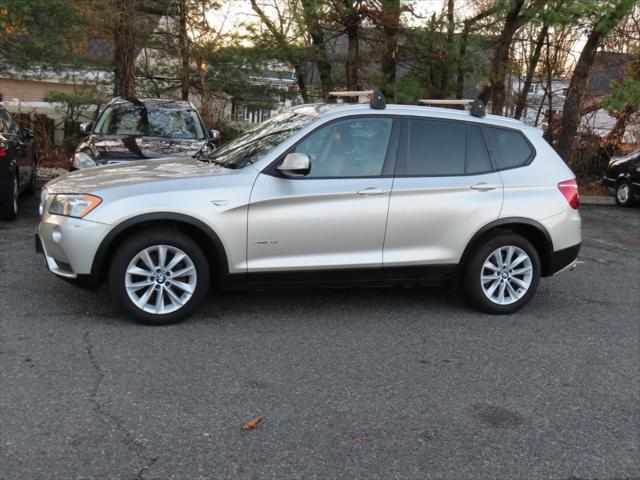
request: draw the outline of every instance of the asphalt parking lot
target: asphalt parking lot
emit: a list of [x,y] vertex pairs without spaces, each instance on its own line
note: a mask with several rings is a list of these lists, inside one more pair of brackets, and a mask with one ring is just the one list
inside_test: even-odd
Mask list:
[[[80,291],[50,275],[34,251],[35,199],[26,199],[17,223],[0,223],[0,478],[5,479],[524,479],[640,479],[640,209],[583,207],[584,241],[578,270],[545,280],[531,303],[515,316],[496,317],[475,313],[456,295],[441,289],[368,289],[235,293],[213,298],[187,323],[161,328],[144,327],[125,320],[111,304],[105,289],[95,293]],[[240,425],[259,414],[267,417],[256,430],[244,432]]]

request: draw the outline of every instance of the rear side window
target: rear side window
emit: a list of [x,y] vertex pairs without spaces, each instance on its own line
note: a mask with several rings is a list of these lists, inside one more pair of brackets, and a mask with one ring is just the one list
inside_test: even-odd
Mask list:
[[414,176],[445,176],[468,175],[483,173],[493,170],[488,149],[480,126],[462,123],[434,120],[410,119],[405,145],[404,168],[400,167],[399,175]]
[[410,119],[409,126],[406,156],[405,175],[416,176],[463,175],[465,170],[466,147],[465,143],[466,133],[466,125],[460,123],[442,122],[435,120],[424,120]]
[[489,127],[486,129],[496,154],[496,162],[499,169],[508,169],[522,166],[528,163],[533,157],[533,150],[522,134],[516,131],[499,128]]
[[481,128],[476,125],[467,125],[467,162],[465,174],[477,174],[491,171],[492,167],[489,154]]

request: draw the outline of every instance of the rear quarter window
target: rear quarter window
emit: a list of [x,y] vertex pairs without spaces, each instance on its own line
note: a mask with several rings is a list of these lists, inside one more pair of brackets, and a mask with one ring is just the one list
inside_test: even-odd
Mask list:
[[492,127],[485,127],[495,153],[495,160],[499,170],[514,168],[523,166],[529,163],[533,159],[534,151],[522,133],[514,130]]

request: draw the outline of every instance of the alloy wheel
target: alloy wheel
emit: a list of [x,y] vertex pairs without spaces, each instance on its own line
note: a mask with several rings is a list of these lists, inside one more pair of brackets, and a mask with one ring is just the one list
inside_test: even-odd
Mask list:
[[183,251],[173,246],[167,245],[155,245],[146,248],[133,257],[126,270],[125,277],[125,286],[128,297],[138,308],[146,312],[160,315],[175,312],[184,306],[191,298],[196,290],[197,280],[196,268],[191,258]]
[[628,184],[626,183],[622,183],[617,189],[616,193],[619,203],[624,204],[629,200],[630,193],[630,189]]
[[483,293],[493,303],[501,305],[510,305],[521,299],[528,291],[531,285],[533,277],[533,267],[531,259],[527,253],[519,247],[507,244],[496,249],[486,258],[481,268],[480,277]]

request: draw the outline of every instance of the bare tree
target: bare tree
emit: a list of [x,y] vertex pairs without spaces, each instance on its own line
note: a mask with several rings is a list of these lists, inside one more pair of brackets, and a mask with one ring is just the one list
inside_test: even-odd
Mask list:
[[320,20],[322,13],[322,9],[319,0],[301,0],[302,10],[302,20],[311,39],[313,50],[313,58],[317,65],[323,98],[327,95],[332,88],[333,83],[332,78],[332,67],[327,54],[327,48],[324,31],[321,27]]
[[489,84],[483,90],[480,97],[485,103],[490,101],[492,105],[490,110],[495,114],[502,114],[504,109],[505,102],[507,69],[510,51],[514,35],[519,28],[536,14],[539,9],[545,4],[544,0],[534,0],[529,6],[525,8],[525,0],[509,0],[509,6],[505,16],[505,21],[495,47],[495,52],[492,59],[491,68],[491,75]]
[[588,36],[573,73],[568,90],[563,112],[562,123],[557,145],[557,149],[560,155],[571,165],[574,160],[574,146],[576,142],[576,136],[582,113],[583,101],[585,97],[588,78],[593,65],[598,47],[602,41],[623,18],[628,15],[636,4],[636,0],[619,0],[612,3],[611,8],[598,18]]

